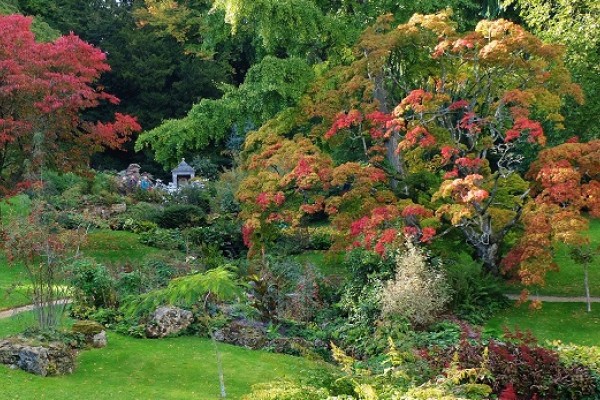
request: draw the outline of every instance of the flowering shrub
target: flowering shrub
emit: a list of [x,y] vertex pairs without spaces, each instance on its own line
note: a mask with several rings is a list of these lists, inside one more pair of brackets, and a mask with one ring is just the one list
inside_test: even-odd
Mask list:
[[506,341],[491,340],[486,343],[479,338],[469,339],[465,333],[457,346],[444,350],[442,354],[428,355],[433,365],[438,363],[438,368],[454,363],[459,369],[466,370],[486,365],[491,375],[481,377],[477,382],[489,385],[500,399],[552,400],[557,399],[596,399],[600,394],[598,387],[597,378],[589,368],[576,362],[563,363],[557,352],[537,345],[534,338],[518,333],[505,335]]
[[382,293],[382,310],[384,315],[399,315],[408,319],[412,324],[422,326],[432,323],[437,315],[442,311],[450,299],[449,288],[442,273],[431,268],[427,263],[425,254],[411,242],[407,240],[405,252],[398,255],[396,261],[397,266],[395,278],[388,282],[384,287]]

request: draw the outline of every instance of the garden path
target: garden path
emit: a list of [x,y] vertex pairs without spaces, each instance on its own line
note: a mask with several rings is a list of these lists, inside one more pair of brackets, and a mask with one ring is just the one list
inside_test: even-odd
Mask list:
[[[527,300],[539,300],[543,302],[567,303],[576,302],[580,302],[584,303],[588,301],[585,296],[565,297],[567,296],[555,296],[533,295],[529,295]],[[518,300],[520,297],[520,295],[514,294],[506,294],[507,297],[512,300]],[[594,303],[600,303],[600,297],[591,297],[590,301]]]
[[[13,308],[2,311],[0,311],[0,319],[3,319],[8,318],[21,313],[34,310],[36,306],[32,304],[28,305]],[[70,304],[73,301],[69,299],[64,299],[63,300],[59,300],[54,304],[56,305]]]

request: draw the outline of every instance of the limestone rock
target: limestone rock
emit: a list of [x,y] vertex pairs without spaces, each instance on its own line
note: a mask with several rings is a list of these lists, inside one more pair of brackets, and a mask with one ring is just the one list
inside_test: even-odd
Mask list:
[[0,341],[0,364],[12,365],[16,365],[19,359],[19,352],[23,346],[19,343],[12,340],[8,339]]
[[85,335],[96,335],[104,330],[104,326],[94,321],[86,320],[80,320],[82,321],[77,321],[73,324],[72,331],[77,333],[81,333]]
[[48,349],[39,346],[37,347],[22,347],[19,353],[19,359],[17,363],[18,367],[23,370],[37,375],[46,376],[48,375],[49,363],[49,356]]
[[13,339],[0,341],[0,363],[9,365],[12,368],[18,368],[37,375],[45,376],[69,374],[73,372],[75,365],[75,352],[68,346],[62,343],[54,342],[42,345],[33,345],[24,340],[18,340]]
[[171,334],[177,333],[187,328],[193,322],[193,316],[192,312],[175,307],[160,307],[151,315],[151,320],[146,327],[146,336],[149,338],[162,338]]
[[127,208],[127,206],[125,203],[121,203],[119,204],[115,204],[111,205],[111,209],[110,207],[111,212],[116,213],[122,213],[126,212]]
[[107,338],[104,326],[94,321],[84,320],[80,321],[76,321],[73,326],[72,329],[73,332],[83,334],[85,338],[86,345],[96,348],[102,348],[107,346]]
[[221,329],[216,331],[214,335],[216,340],[227,343],[252,349],[260,349],[266,346],[268,341],[266,331],[261,325],[242,320],[236,320]]
[[104,330],[99,333],[93,336],[92,339],[92,346],[95,348],[102,348],[107,346],[107,338],[106,333]]

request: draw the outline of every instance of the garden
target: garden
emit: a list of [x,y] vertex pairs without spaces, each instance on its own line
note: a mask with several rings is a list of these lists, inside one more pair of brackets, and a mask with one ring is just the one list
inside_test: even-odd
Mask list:
[[593,1],[440,1],[212,0],[195,2],[172,0],[97,1],[0,0],[0,383],[0,399],[150,399],[331,400],[599,400],[600,396],[600,124],[591,116],[600,114],[599,6]]

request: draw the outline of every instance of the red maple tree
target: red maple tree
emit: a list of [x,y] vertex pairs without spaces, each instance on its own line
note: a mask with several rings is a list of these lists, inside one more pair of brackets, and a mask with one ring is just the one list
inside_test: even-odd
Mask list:
[[86,165],[91,155],[106,148],[117,148],[127,141],[132,133],[142,129],[134,117],[116,113],[114,122],[96,122],[84,120],[81,116],[83,111],[97,106],[102,102],[118,103],[118,99],[94,84],[102,73],[110,70],[105,54],[72,34],[60,37],[53,42],[45,43],[36,42],[34,35],[31,31],[31,18],[18,15],[0,16],[0,195],[7,195],[25,182],[34,182],[41,166],[62,171],[71,171]]

